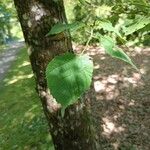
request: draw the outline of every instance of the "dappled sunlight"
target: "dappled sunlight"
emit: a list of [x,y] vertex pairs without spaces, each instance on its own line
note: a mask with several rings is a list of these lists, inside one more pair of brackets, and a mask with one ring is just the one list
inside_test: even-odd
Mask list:
[[[105,94],[105,99],[107,100],[111,100],[117,97],[118,95],[119,97],[120,92],[120,88],[126,88],[124,87],[128,88],[132,86],[132,87],[136,87],[141,86],[144,84],[141,77],[141,74],[137,73],[133,73],[131,77],[122,76],[118,74],[115,74],[107,76],[102,76],[100,75],[94,76],[94,88],[97,93],[102,94],[102,93]],[[119,89],[118,87],[119,85]]]
[[35,109],[37,109],[38,105],[35,104],[33,105],[32,106],[29,110],[25,112],[24,117],[27,122],[30,122],[36,115],[34,112]]
[[112,145],[114,148],[114,150],[118,150],[120,143],[119,141],[112,143]]
[[[15,128],[19,126],[23,123],[24,123],[25,120],[26,124],[28,121],[28,123],[30,122],[36,117],[38,108],[39,106],[36,104],[31,105],[31,109],[30,107],[27,111],[23,108],[21,110],[19,105],[21,104],[16,104],[17,106],[16,105],[16,109],[17,110],[13,111],[13,108],[9,108],[11,109],[5,113],[4,113],[3,117],[4,115],[7,116],[8,116],[10,112],[11,114],[12,110],[13,112],[12,116],[14,116],[13,119],[10,120],[10,116],[6,118],[8,119],[5,120],[6,121],[8,120],[8,123],[0,129],[1,131],[9,128],[11,129]],[[15,115],[18,113],[18,116]],[[9,122],[9,126],[8,128],[8,124]],[[24,116],[23,114],[24,112]]]
[[119,133],[124,131],[126,129],[124,128],[126,127],[118,126],[108,118],[107,117],[103,117],[102,119],[103,123],[102,126],[103,130],[102,134],[106,136],[108,138],[110,138],[111,134],[114,133]]
[[30,62],[29,61],[25,61],[20,65],[17,67],[19,68],[30,65]]
[[39,20],[48,13],[45,12],[45,10],[41,5],[37,3],[37,4],[31,6],[31,12],[34,14],[36,22],[37,21]]
[[99,69],[100,67],[100,65],[99,64],[95,64],[94,67],[94,69]]
[[107,84],[103,83],[99,82],[101,81],[95,81],[94,83],[94,87],[96,92],[104,92],[106,87],[105,85]]
[[146,75],[147,69],[147,68],[143,66],[144,67],[140,69],[140,73],[144,75],[145,73]]
[[[102,60],[106,58],[104,56],[105,52],[104,48],[99,47],[98,45],[93,45],[95,46],[88,46],[86,52],[88,55],[95,56],[97,54],[101,54],[102,58],[99,59],[103,59]],[[76,53],[80,53],[85,47],[82,45],[78,45],[74,43],[73,44],[73,49]]]
[[26,112],[24,117],[28,119],[25,120],[30,121],[35,117],[35,114],[31,112]]
[[45,8],[43,8],[42,4],[38,3],[39,2],[35,2],[31,5],[30,9],[30,13],[33,14],[29,17],[30,16],[26,13],[23,14],[23,18],[26,20],[27,20],[28,27],[30,28],[34,27],[39,23],[36,23],[42,19],[42,18],[48,14],[48,10],[47,13]]
[[101,54],[102,57],[99,59],[103,59],[101,60],[105,59],[104,54],[105,54],[105,50],[104,49],[97,46],[89,46],[87,50],[87,54],[93,56],[97,54]]
[[[146,147],[150,144],[145,142],[148,138],[149,123],[149,100],[150,96],[149,83],[150,83],[149,79],[150,69],[149,65],[150,61],[150,57],[149,48],[141,48],[136,47],[129,50],[125,50],[132,58],[132,59],[137,66],[140,72],[135,71],[131,66],[126,63],[114,58],[112,58],[106,54],[105,55],[104,49],[98,48],[93,47],[95,46],[89,46],[86,52],[93,58],[94,64],[94,69],[93,84],[95,92],[96,97],[96,101],[94,101],[92,106],[93,112],[97,122],[99,122],[98,132],[101,140],[102,149],[112,149],[116,150],[121,149],[125,147],[129,149],[135,147],[141,148],[144,142]],[[77,46],[78,53],[82,50],[82,46]],[[139,143],[139,145],[135,144]]]
[[19,80],[32,78],[33,76],[33,74],[29,74],[27,75],[23,75],[15,76],[10,80],[5,83],[6,86],[12,84],[13,84],[19,81]]
[[131,100],[128,104],[128,106],[134,106],[136,104],[135,101],[136,100]]
[[[141,75],[138,73],[133,73],[132,77],[124,77],[123,80],[124,84],[126,81],[129,85],[130,82],[134,88],[135,87],[142,85],[141,86],[144,84],[141,80]],[[128,86],[127,83],[126,85]]]
[[149,47],[143,47],[145,48],[141,47],[133,47],[129,48],[131,52],[130,54],[131,56],[144,55],[150,56],[150,52],[149,54],[150,50]]
[[[149,135],[149,111],[150,102],[149,104],[150,92],[149,88],[150,86],[149,76],[150,72],[149,63],[150,62],[149,55],[145,50],[137,49],[137,54],[132,57],[139,68],[141,72],[138,72],[133,69],[127,64],[116,59],[110,57],[105,53],[103,49],[98,48],[95,46],[89,46],[89,50],[87,51],[93,59],[94,63],[94,75],[93,77],[94,93],[90,93],[96,95],[96,100],[91,101],[92,112],[98,125],[96,128],[100,137],[101,149],[112,149],[116,150],[121,149],[125,145],[127,148],[135,144],[140,149],[141,144],[149,145],[148,141]],[[30,63],[27,59],[17,58],[18,62],[14,68],[8,72],[10,74],[4,81],[6,91],[1,89],[1,99],[0,104],[1,110],[0,125],[0,129],[3,133],[1,142],[3,146],[7,143],[10,147],[14,146],[14,149],[20,149],[19,144],[15,141],[21,141],[24,149],[36,149],[45,143],[45,150],[49,146],[50,138],[47,131],[48,129],[41,107],[40,103],[34,89],[35,85],[32,79],[33,75],[31,72]],[[79,111],[83,107],[82,105],[76,109]],[[38,143],[38,145],[32,145],[32,143]],[[79,45],[79,50],[83,47]]]
[[[31,68],[30,63],[28,60],[25,60],[20,63],[18,63],[17,67],[14,68],[12,72],[11,70],[8,72],[13,73],[13,76],[11,77],[6,77],[4,80],[4,85],[6,86],[11,85],[21,80],[24,80],[29,79],[33,77],[33,74],[31,70],[28,69]],[[20,58],[17,59],[20,60]]]
[[5,78],[1,83],[3,86],[1,87],[0,98],[0,114],[1,112],[0,119],[0,144],[3,149],[36,149],[38,148],[43,149],[41,148],[46,149],[51,146],[52,147],[52,143],[51,138],[48,133],[48,127],[46,123],[46,120],[42,111],[42,107],[35,90],[35,83],[33,79],[32,78],[33,76],[30,64],[25,49],[23,49],[19,56],[8,71],[8,73]]

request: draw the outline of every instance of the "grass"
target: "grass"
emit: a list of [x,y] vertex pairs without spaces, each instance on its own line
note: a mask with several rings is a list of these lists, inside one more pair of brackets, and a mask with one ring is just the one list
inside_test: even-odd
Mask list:
[[4,53],[4,50],[8,47],[5,45],[0,45],[0,55],[3,51]]
[[6,77],[0,86],[0,119],[0,150],[28,150],[32,149],[45,150],[53,150],[53,145],[50,137],[48,133],[48,127],[44,116],[42,111],[42,107],[39,99],[35,91],[35,86],[33,77],[31,69],[26,52],[26,49],[22,49],[17,59],[13,64]]

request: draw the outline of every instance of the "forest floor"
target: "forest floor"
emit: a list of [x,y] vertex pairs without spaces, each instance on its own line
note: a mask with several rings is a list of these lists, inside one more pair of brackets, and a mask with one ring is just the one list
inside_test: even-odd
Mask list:
[[[94,114],[96,117],[96,121],[99,121],[99,125],[101,140],[100,138],[101,146],[101,150],[150,150],[150,88],[150,48],[146,47],[143,48],[141,47],[130,48],[130,53],[127,49],[126,51],[130,56],[140,71],[138,72],[129,65],[117,59],[111,57],[104,53],[104,50],[97,47],[91,46],[87,52],[93,58],[94,64],[94,85],[96,100],[93,105]],[[79,51],[82,49],[82,46],[77,46],[76,50]]]
[[[96,99],[93,104],[94,115],[99,125],[99,133],[101,137],[100,141],[101,143],[101,150],[150,150],[150,145],[150,97],[150,48],[144,48],[140,47],[130,48],[130,55],[133,60],[140,71],[140,73],[127,64],[119,60],[112,58],[104,53],[104,50],[94,46],[90,46],[87,52],[93,58],[94,64],[94,73],[93,82],[95,91]],[[0,89],[0,150],[12,149],[13,150],[19,149],[20,150],[30,150],[34,149],[45,150],[53,150],[52,142],[49,146],[51,139],[48,133],[48,129],[44,115],[43,116],[41,105],[37,95],[34,89],[35,87],[32,73],[26,50],[22,49],[18,54],[17,58],[12,64],[0,85],[4,85]],[[80,46],[75,46],[76,51],[78,52],[84,47]]]

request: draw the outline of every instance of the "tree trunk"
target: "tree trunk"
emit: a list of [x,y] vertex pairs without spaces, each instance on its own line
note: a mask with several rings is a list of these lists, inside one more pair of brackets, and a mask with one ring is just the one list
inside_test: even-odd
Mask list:
[[43,109],[46,116],[52,137],[55,149],[58,150],[94,150],[98,149],[97,146],[97,136],[93,125],[93,121],[91,115],[91,103],[90,105],[91,98],[87,97],[87,93],[83,98],[83,102],[79,102],[69,107],[66,111],[64,119],[60,116],[60,106],[50,94],[49,90],[48,90],[46,81],[45,76],[45,70],[48,63],[50,61],[56,56],[67,51],[72,51],[72,47],[70,37],[68,32],[64,32],[63,34],[58,34],[57,36],[49,37],[45,36],[48,32],[52,26],[58,22],[66,22],[66,18],[63,4],[63,0],[14,0],[15,4],[18,14],[19,20],[21,24],[25,40],[28,47],[28,52],[30,59],[36,83],[36,88],[42,103]]

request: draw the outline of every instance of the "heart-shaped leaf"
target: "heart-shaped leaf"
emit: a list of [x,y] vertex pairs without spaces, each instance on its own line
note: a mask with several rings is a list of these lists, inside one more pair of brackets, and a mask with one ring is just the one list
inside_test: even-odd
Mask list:
[[87,90],[89,89],[91,83],[93,70],[93,62],[91,61],[89,56],[85,55],[76,55],[72,53],[65,53],[65,54],[58,56],[55,57],[48,65],[46,71],[46,75],[48,86],[52,95],[56,100],[56,101],[62,105],[62,108],[66,108],[67,106],[72,104],[76,102],[81,95]]

